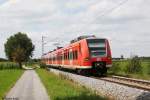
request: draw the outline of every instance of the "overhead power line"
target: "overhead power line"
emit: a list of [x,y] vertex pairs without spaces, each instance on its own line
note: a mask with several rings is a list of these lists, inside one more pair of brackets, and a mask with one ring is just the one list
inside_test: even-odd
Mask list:
[[123,0],[123,1],[119,3],[114,7],[110,9],[102,14],[101,13],[98,17],[97,15],[97,18],[102,17],[109,14],[110,13],[111,13],[118,8],[126,3],[127,3],[128,0]]

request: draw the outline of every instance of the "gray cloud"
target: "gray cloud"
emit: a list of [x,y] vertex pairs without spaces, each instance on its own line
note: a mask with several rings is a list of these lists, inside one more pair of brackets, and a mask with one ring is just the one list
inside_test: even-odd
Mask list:
[[[150,32],[149,28],[150,24],[150,13],[149,15],[150,7],[150,2],[147,0],[129,0],[121,6],[117,7],[121,1],[119,0],[74,0],[37,0],[14,0],[17,2],[12,2],[8,1],[0,5],[0,33],[1,37],[0,42],[0,51],[4,51],[4,46],[3,46],[6,41],[8,37],[19,31],[27,33],[32,40],[36,47],[36,49],[34,53],[34,57],[41,57],[41,37],[42,35],[46,36],[45,41],[48,43],[45,46],[45,52],[46,52],[55,48],[54,43],[59,42],[64,46],[69,43],[70,40],[78,36],[83,35],[87,35],[94,34],[99,37],[105,37],[109,39],[112,49],[112,53],[114,57],[119,56],[123,53],[128,58],[132,52],[141,56],[150,56],[149,50],[150,48],[148,45],[150,45]],[[0,54],[0,57],[5,57],[4,52]],[[111,11],[114,7],[115,9]]]

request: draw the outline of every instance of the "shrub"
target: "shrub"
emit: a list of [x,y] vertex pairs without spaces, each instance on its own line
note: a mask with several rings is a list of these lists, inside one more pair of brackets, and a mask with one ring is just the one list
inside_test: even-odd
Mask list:
[[149,62],[147,67],[148,71],[149,76],[150,74],[150,62]]
[[112,73],[116,73],[120,71],[121,70],[120,65],[120,63],[118,62],[113,62],[112,67],[111,66],[110,70]]
[[126,67],[126,72],[129,73],[141,73],[142,71],[142,67],[140,59],[138,57],[135,57],[131,58],[128,62],[128,63]]
[[41,62],[39,63],[41,64],[39,64],[41,68],[46,68],[46,64],[45,64]]

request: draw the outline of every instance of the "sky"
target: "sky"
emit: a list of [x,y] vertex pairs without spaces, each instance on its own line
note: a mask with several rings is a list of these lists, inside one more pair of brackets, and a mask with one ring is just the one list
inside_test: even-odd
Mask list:
[[66,45],[73,39],[79,36],[84,35],[95,35],[98,37],[106,38],[109,40],[112,52],[112,57],[120,57],[121,53],[126,57],[130,57],[130,55],[150,56],[150,0],[0,0],[0,58],[5,58],[4,44],[10,36],[18,32],[22,32],[27,34],[29,38],[31,38],[35,47],[34,55],[33,58],[39,58],[41,55],[41,39],[43,35],[45,43],[44,48],[44,52],[47,52],[55,48],[54,44],[59,43],[61,47]]

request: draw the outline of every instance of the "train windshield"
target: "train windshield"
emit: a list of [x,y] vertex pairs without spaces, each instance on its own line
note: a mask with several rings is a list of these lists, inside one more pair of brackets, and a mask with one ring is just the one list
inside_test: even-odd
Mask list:
[[106,52],[105,39],[87,39],[88,46],[89,48],[90,56],[93,57],[102,57],[106,56]]

